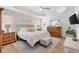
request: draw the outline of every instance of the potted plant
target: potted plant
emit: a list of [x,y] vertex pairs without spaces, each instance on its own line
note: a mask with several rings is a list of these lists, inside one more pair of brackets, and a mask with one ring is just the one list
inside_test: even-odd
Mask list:
[[78,41],[76,38],[76,31],[74,30],[70,27],[69,26],[66,32],[67,35],[72,35],[73,39],[73,41]]

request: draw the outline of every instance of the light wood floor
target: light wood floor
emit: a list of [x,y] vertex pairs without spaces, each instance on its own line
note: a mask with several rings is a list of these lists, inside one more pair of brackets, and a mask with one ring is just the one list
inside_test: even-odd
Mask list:
[[65,39],[63,38],[62,38],[55,48],[56,49],[53,49],[52,53],[64,53],[64,43]]
[[[52,53],[64,53],[64,45],[63,47],[64,43],[64,38],[61,38],[61,39],[57,45],[52,51]],[[17,49],[11,44],[6,44],[8,45],[4,45],[2,48],[2,52],[5,53],[18,53]]]

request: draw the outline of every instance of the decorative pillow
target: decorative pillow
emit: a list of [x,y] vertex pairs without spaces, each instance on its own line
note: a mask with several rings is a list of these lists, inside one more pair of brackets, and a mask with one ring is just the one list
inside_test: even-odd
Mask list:
[[27,30],[28,32],[32,32],[35,31],[35,27],[28,27]]
[[30,29],[30,33],[31,32],[35,31],[34,27],[31,27]]
[[32,28],[28,27],[27,28],[27,32],[30,32],[30,29]]
[[21,31],[27,31],[27,28],[20,28]]
[[26,27],[28,28],[24,27],[21,27],[20,30],[23,31],[31,32],[36,31],[35,27]]
[[34,28],[31,28],[30,31],[31,32],[35,31]]

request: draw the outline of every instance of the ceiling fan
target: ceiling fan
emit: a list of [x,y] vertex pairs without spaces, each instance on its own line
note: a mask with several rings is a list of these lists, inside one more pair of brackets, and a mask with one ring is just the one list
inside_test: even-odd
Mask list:
[[42,16],[46,16],[45,10],[46,11],[51,9],[47,7],[41,7],[40,5],[40,11],[42,12]]
[[44,10],[49,10],[51,8],[45,7],[41,7],[40,5],[40,9],[41,11]]

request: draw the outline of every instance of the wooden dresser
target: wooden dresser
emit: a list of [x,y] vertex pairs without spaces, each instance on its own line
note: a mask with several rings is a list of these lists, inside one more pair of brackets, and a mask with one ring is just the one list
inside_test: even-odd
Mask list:
[[2,11],[5,9],[1,8],[0,9],[0,54],[2,51],[2,37],[1,33],[2,29],[1,30],[2,26]]
[[48,32],[49,32],[52,37],[62,37],[62,27],[47,27]]
[[13,42],[15,42],[15,32],[10,32],[12,33],[2,33],[2,45],[7,44]]
[[1,53],[2,45],[2,36],[0,32],[0,51]]

